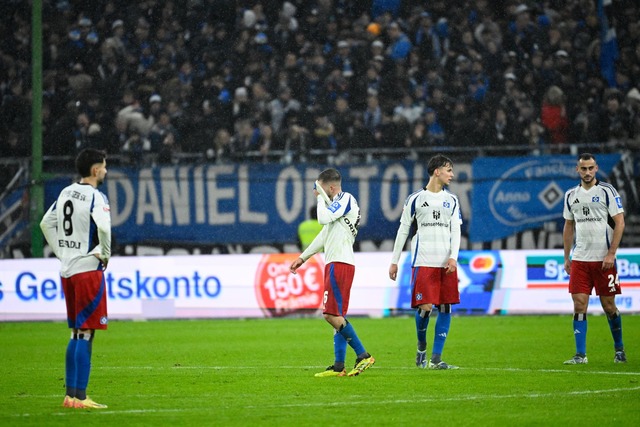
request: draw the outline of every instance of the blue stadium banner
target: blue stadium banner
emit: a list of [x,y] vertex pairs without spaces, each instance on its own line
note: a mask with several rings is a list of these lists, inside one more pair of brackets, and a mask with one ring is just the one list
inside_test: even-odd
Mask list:
[[[314,182],[325,166],[314,165],[239,164],[172,166],[136,169],[110,168],[104,184],[100,189],[105,192],[110,202],[114,237],[119,244],[161,241],[170,242],[271,244],[275,242],[297,242],[297,225],[306,218],[310,207],[316,204],[312,191]],[[428,180],[426,165],[408,161],[399,161],[361,165],[342,165],[338,167],[343,177],[343,190],[355,194],[361,209],[361,226],[358,239],[380,240],[394,238],[405,199],[416,189],[421,188]],[[45,196],[47,207],[52,203],[61,189],[70,183],[69,178],[47,181]]]
[[[545,221],[562,220],[564,192],[579,183],[579,177],[576,170],[576,156],[559,155],[555,156],[492,158],[487,157],[475,159],[472,164],[474,183],[471,199],[472,218],[470,224],[469,237],[472,242],[484,242],[503,238],[523,230],[539,228]],[[619,154],[596,155],[599,168],[597,178],[606,182],[610,174],[621,158]]]

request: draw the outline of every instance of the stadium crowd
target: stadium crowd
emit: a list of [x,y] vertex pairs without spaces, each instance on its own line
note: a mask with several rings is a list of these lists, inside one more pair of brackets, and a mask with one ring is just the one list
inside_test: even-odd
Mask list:
[[[282,1],[250,0],[92,0],[43,0],[43,151],[48,156],[73,155],[85,147],[104,148],[110,153],[124,153],[132,164],[144,164],[150,158],[159,163],[175,163],[185,158],[209,162],[239,161],[250,151],[261,159],[284,162],[304,161],[313,149],[344,156],[375,152],[382,147],[402,148],[445,147],[458,150],[456,160],[486,147],[486,153],[564,153],[572,143],[599,142],[602,150],[640,149],[640,6],[633,0],[614,0],[609,22],[617,31],[617,57],[614,71],[600,61],[602,23],[595,0],[544,1],[296,0]],[[31,155],[31,1],[7,0],[0,7],[0,154],[3,158]]]

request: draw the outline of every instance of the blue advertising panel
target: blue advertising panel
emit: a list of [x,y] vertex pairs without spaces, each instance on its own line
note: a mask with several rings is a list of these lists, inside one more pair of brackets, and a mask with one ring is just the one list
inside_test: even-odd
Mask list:
[[[458,275],[460,298],[460,303],[453,305],[452,310],[457,313],[476,314],[486,314],[490,308],[493,289],[499,286],[503,267],[499,251],[460,251],[458,259]],[[398,277],[398,295],[395,307],[401,311],[411,310],[412,285],[411,280],[412,271],[411,262],[411,252],[407,252],[401,260]]]
[[[298,224],[305,219],[310,207],[316,204],[312,189],[317,176],[327,166],[317,165],[235,164],[178,166],[135,169],[110,169],[101,189],[110,200],[113,234],[116,241],[122,244],[157,241],[201,243],[253,243],[296,242]],[[422,164],[409,161],[401,161],[362,165],[342,165],[338,167],[343,177],[342,188],[356,197],[361,209],[360,231],[358,239],[387,239],[395,237],[405,198],[428,181],[426,169]],[[68,177],[47,181],[45,191],[46,207],[50,205],[63,187],[71,182]]]
[[[538,228],[545,222],[562,219],[564,193],[570,188],[579,184],[579,177],[576,170],[576,156],[558,156],[510,158],[483,157],[475,159],[472,164],[474,184],[471,200],[472,215],[469,232],[469,237],[472,242],[484,242],[506,237],[523,230]],[[622,157],[616,154],[597,156],[599,169],[597,178],[606,182],[608,176]]]

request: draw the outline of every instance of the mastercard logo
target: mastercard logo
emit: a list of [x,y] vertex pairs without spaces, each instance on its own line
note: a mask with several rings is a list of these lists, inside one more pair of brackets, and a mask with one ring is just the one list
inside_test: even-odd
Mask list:
[[496,265],[496,261],[494,257],[489,255],[478,255],[473,257],[469,263],[471,272],[478,273],[486,273],[492,271]]

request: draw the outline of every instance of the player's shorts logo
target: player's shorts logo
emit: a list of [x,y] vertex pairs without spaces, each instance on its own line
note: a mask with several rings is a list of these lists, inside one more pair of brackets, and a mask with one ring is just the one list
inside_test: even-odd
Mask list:
[[104,316],[100,318],[100,324],[104,325],[108,324],[108,318],[105,316]]
[[290,274],[289,267],[295,256],[290,254],[264,254],[258,266],[255,278],[255,285],[256,297],[259,305],[266,315],[277,317],[303,313],[315,313],[321,309],[324,289],[323,277],[324,269],[324,262],[318,254],[307,260],[297,271],[296,275]]

